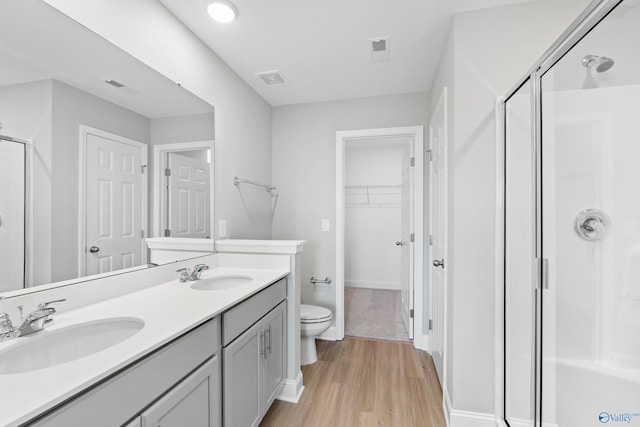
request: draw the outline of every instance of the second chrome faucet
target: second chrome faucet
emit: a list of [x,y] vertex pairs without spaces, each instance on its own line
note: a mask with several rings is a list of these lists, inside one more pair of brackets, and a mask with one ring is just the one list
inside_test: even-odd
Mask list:
[[188,281],[192,281],[199,280],[201,275],[203,271],[204,271],[210,268],[204,264],[197,264],[191,269],[186,267],[178,269],[177,272],[180,273],[179,281],[183,283]]

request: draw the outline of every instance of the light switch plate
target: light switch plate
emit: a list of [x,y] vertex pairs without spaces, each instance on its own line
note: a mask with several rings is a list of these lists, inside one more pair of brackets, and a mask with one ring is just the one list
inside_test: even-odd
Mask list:
[[322,219],[321,228],[323,232],[327,232],[330,231],[330,219]]

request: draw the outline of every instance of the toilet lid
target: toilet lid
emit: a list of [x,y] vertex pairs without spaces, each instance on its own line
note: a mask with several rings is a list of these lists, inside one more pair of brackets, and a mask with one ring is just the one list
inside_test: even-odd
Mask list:
[[306,322],[315,322],[324,320],[332,318],[332,313],[329,309],[322,307],[313,305],[301,304],[300,309],[300,315],[301,321]]

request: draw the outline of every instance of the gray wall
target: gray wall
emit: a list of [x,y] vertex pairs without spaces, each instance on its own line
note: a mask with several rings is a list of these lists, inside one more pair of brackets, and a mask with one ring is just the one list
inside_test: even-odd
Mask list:
[[495,189],[495,164],[494,105],[497,96],[504,95],[569,25],[588,4],[589,0],[573,0],[561,2],[546,0],[519,5],[459,14],[455,17],[432,90],[431,104],[434,108],[444,85],[449,89],[449,157],[448,168],[449,186],[448,289],[447,374],[446,389],[454,410],[476,413],[493,413],[494,351],[494,307]]
[[4,124],[3,133],[16,137],[33,140],[34,150],[33,238],[34,262],[34,284],[40,284],[54,282],[77,277],[78,265],[78,226],[79,126],[85,125],[137,140],[144,143],[149,143],[149,122],[147,118],[55,80],[46,80],[37,82],[15,85],[0,88],[0,116]]
[[2,134],[16,138],[32,140],[34,149],[33,170],[33,227],[32,232],[33,238],[32,249],[38,267],[34,274],[33,280],[37,283],[45,283],[50,282],[52,265],[51,255],[52,233],[51,221],[52,203],[51,180],[52,162],[52,80],[47,80],[0,87],[0,121],[3,125]]
[[[273,181],[280,193],[273,221],[273,239],[302,239],[307,240],[302,256],[302,302],[319,304],[335,309],[335,286],[313,288],[309,282],[311,276],[335,278],[335,222],[336,202],[335,198],[336,168],[336,131],[345,130],[420,125],[426,126],[429,113],[428,106],[429,98],[427,92],[367,98],[353,100],[305,104],[277,107],[273,108]],[[331,232],[321,232],[321,221],[324,217],[331,220]]]
[[[266,192],[247,191],[241,194],[233,184],[233,175],[267,183],[271,181],[271,106],[242,80],[215,54],[166,9],[155,0],[97,0],[82,2],[75,0],[45,0],[45,1],[167,77],[215,107],[216,123],[215,177],[216,219],[227,219],[230,238],[271,238],[271,199]],[[140,17],[144,17],[144,31],[122,30],[140,28]]]
[[60,281],[77,277],[78,243],[78,224],[79,134],[79,125],[85,125],[148,144],[150,139],[149,127],[150,123],[148,118],[55,80],[52,85],[53,109],[53,124],[52,128],[53,150],[51,178],[52,182],[52,244],[51,248],[52,258],[51,281]]

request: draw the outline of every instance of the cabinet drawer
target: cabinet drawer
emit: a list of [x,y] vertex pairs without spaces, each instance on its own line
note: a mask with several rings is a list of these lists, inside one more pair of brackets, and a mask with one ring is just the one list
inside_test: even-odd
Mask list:
[[81,394],[51,413],[28,425],[32,426],[63,427],[89,425],[93,427],[111,427],[124,424],[161,395],[185,377],[195,368],[215,354],[219,347],[218,319],[214,319],[170,343],[121,372]]
[[282,279],[277,282],[229,310],[223,314],[223,346],[227,345],[286,298],[286,279]]

